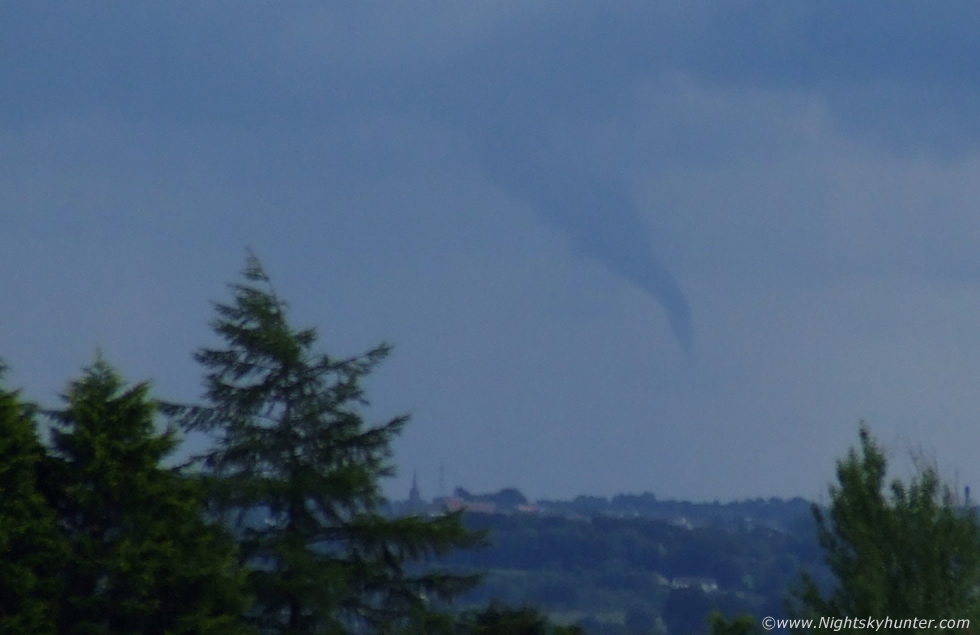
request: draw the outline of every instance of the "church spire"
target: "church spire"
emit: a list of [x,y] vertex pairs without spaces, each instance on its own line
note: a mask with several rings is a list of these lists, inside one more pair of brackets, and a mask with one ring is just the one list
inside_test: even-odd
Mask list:
[[417,481],[417,471],[413,471],[412,485],[409,494],[409,514],[416,514],[421,512],[423,505]]

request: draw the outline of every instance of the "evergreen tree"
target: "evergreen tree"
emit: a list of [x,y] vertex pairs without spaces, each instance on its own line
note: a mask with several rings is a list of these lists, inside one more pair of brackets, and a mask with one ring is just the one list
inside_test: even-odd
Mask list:
[[950,489],[942,484],[934,468],[924,468],[907,484],[895,479],[886,492],[886,458],[863,424],[860,430],[860,454],[853,449],[837,465],[837,485],[830,487],[831,503],[828,510],[813,506],[820,542],[837,585],[826,594],[806,575],[789,608],[799,617],[864,617],[902,619],[970,618],[975,625],[980,617],[980,533],[975,511],[958,506]]
[[195,358],[206,370],[206,406],[171,408],[188,430],[210,434],[213,448],[202,458],[210,476],[216,508],[235,524],[244,565],[248,568],[258,607],[253,617],[263,633],[388,632],[426,614],[431,603],[450,600],[476,582],[473,578],[440,571],[424,572],[412,562],[459,547],[475,545],[479,537],[465,531],[459,516],[387,518],[380,513],[383,500],[378,480],[392,474],[390,443],[407,422],[402,416],[377,426],[367,426],[357,410],[366,403],[360,380],[390,353],[386,344],[355,357],[341,359],[312,351],[318,337],[313,329],[296,330],[288,323],[285,303],[276,295],[258,260],[250,253],[244,273],[245,282],[233,285],[234,303],[216,305],[217,316],[212,325],[225,347],[199,350]]
[[241,616],[245,609],[242,582],[235,577],[234,544],[227,532],[206,523],[203,495],[198,482],[161,465],[179,443],[173,430],[158,432],[153,419],[158,406],[149,397],[146,383],[128,389],[109,365],[99,358],[67,391],[64,410],[50,412],[56,424],[51,439],[57,460],[52,463],[51,479],[60,522],[72,549],[64,571],[65,586],[58,632],[75,634],[242,633]]
[[[29,408],[19,400],[18,394],[0,389],[0,633],[54,633],[60,568],[67,551],[66,545],[57,529],[54,513],[38,489],[38,472],[44,453],[36,432],[36,424]],[[0,364],[0,378],[5,369]]]

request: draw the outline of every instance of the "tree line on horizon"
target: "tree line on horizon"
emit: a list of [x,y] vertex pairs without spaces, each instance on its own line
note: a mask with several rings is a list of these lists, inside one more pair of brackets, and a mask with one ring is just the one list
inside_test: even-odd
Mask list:
[[[300,634],[569,635],[586,632],[577,626],[557,626],[533,607],[514,608],[494,602],[478,609],[456,612],[454,602],[480,582],[480,576],[440,566],[438,557],[483,546],[488,536],[465,527],[461,513],[397,516],[385,515],[380,480],[393,474],[391,444],[409,420],[403,416],[369,426],[359,412],[366,403],[361,381],[391,353],[387,343],[347,359],[316,352],[316,329],[294,329],[259,260],[249,253],[241,282],[232,285],[233,301],[216,304],[212,326],[222,345],[199,349],[194,356],[204,371],[205,404],[175,404],[152,398],[148,383],[127,384],[101,355],[68,385],[59,408],[45,409],[22,399],[18,391],[0,388],[0,632],[40,634]],[[835,581],[828,587],[803,574],[786,605],[793,616],[969,618],[980,628],[980,529],[975,511],[963,508],[932,467],[924,467],[908,482],[888,481],[885,454],[862,424],[858,447],[839,461],[828,507],[813,506],[819,542]],[[705,629],[717,635],[760,632],[756,618],[715,615]],[[203,454],[178,467],[167,466],[185,433],[203,434],[210,442]],[[40,438],[40,422],[49,423],[48,439]]]

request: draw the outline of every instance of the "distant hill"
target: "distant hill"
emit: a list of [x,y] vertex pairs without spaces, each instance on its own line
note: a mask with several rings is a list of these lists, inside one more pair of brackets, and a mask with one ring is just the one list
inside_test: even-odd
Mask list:
[[465,599],[475,606],[496,599],[518,605],[528,602],[540,607],[558,621],[583,624],[588,633],[614,635],[645,633],[691,634],[706,632],[708,615],[715,609],[731,617],[741,613],[778,617],[784,614],[783,602],[788,588],[797,581],[802,567],[821,581],[829,578],[816,538],[809,503],[802,499],[760,499],[728,503],[699,503],[657,500],[652,494],[623,494],[610,498],[580,496],[570,501],[542,500],[531,504],[514,489],[502,495],[474,495],[458,490],[452,500],[495,505],[493,513],[471,511],[465,516],[469,527],[489,530],[491,546],[478,551],[456,553],[444,561],[459,570],[488,572],[484,583]]

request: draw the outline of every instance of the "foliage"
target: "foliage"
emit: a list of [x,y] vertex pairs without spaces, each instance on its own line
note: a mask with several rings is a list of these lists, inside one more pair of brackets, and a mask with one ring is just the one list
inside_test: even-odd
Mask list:
[[474,584],[476,578],[439,571],[417,572],[409,568],[411,562],[458,547],[478,545],[480,537],[465,530],[459,516],[388,518],[383,515],[379,479],[392,474],[390,444],[407,421],[403,416],[373,427],[366,425],[357,410],[366,403],[360,383],[390,352],[384,343],[357,357],[339,358],[312,352],[318,336],[313,329],[296,330],[288,323],[285,303],[277,297],[259,261],[250,254],[241,284],[233,285],[234,302],[217,305],[213,327],[225,347],[200,350],[195,357],[206,370],[206,406],[170,408],[188,430],[210,434],[214,448],[203,458],[216,511],[233,520],[257,605],[254,620],[262,632],[317,633],[367,629],[380,633],[427,614],[428,607],[451,599]]
[[550,622],[547,617],[535,609],[527,606],[517,609],[504,606],[497,603],[492,603],[486,608],[479,611],[472,611],[464,614],[456,631],[458,635],[586,635],[581,628],[574,626],[559,626]]
[[688,633],[703,633],[708,627],[708,616],[713,612],[714,606],[711,597],[699,588],[690,587],[672,590],[668,596],[662,611],[662,618],[667,627],[668,631],[671,635],[680,635]]
[[59,633],[241,633],[240,616],[244,609],[240,582],[233,575],[234,547],[225,533],[206,524],[202,497],[195,482],[161,466],[178,444],[174,431],[156,432],[154,422],[157,405],[150,400],[146,383],[126,389],[117,374],[101,358],[68,387],[64,409],[49,413],[56,422],[51,438],[56,457],[50,464],[48,484],[58,513],[59,524],[71,546],[63,575],[65,584],[59,619]]
[[739,616],[731,620],[727,620],[719,613],[716,612],[711,615],[710,621],[711,625],[711,635],[755,635],[760,632],[758,626],[757,620],[753,617],[747,615]]
[[[0,389],[0,633],[50,633],[54,631],[59,591],[59,570],[67,551],[67,546],[56,529],[54,513],[38,489],[38,471],[45,453],[37,438],[35,421],[27,406],[20,402],[18,394]],[[0,364],[0,377],[4,370]]]
[[860,452],[853,449],[837,464],[837,484],[830,488],[831,503],[827,511],[815,506],[812,510],[818,526],[818,536],[828,564],[836,579],[835,586],[825,594],[809,576],[804,577],[791,605],[794,613],[802,617],[836,616],[870,616],[878,618],[971,618],[975,624],[980,615],[980,531],[975,513],[958,505],[948,487],[942,485],[934,468],[924,468],[907,484],[895,479],[885,491],[887,463],[882,451],[863,424],[859,429]]

